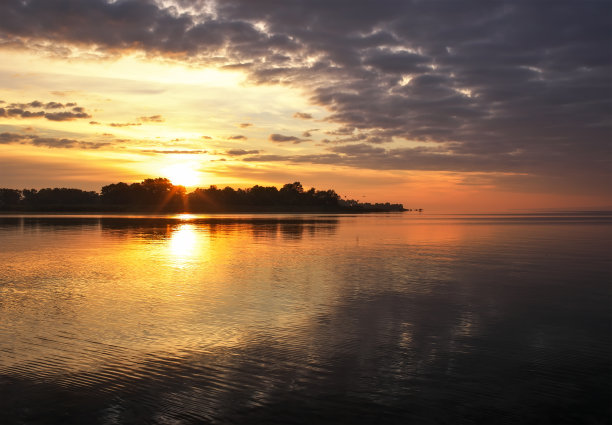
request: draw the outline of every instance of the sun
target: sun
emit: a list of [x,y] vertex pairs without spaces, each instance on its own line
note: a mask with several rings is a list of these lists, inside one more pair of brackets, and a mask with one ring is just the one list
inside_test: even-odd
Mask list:
[[166,167],[161,170],[163,176],[169,179],[173,185],[179,185],[187,187],[192,187],[196,185],[200,182],[200,173],[196,170],[192,164],[184,163],[176,164]]

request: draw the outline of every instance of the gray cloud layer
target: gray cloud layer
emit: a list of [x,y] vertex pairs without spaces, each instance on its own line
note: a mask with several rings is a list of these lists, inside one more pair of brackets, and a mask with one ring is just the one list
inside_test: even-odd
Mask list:
[[[153,1],[7,0],[0,5],[0,43],[29,47],[41,39],[65,46],[88,44],[110,52],[125,49],[141,49],[153,54],[170,54],[175,58],[247,70],[252,82],[263,84],[281,83],[296,86],[309,92],[311,101],[330,110],[327,120],[342,127],[327,141],[334,144],[400,142],[409,139],[431,143],[431,150],[412,149],[388,150],[380,168],[391,162],[403,169],[503,170],[532,173],[560,173],[560,179],[586,174],[594,180],[609,176],[612,102],[611,25],[612,4],[607,0],[583,2],[562,0],[557,2],[521,1],[424,1],[410,0],[348,1],[267,1],[227,0],[222,2],[182,1],[165,8]],[[300,161],[334,161],[348,153],[326,152],[316,156],[301,156]],[[355,167],[382,153],[364,151],[351,153]]]

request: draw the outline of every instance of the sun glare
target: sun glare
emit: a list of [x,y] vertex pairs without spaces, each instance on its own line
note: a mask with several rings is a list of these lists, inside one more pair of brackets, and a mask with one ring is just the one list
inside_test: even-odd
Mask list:
[[168,259],[169,263],[178,268],[184,268],[188,267],[195,262],[201,261],[205,252],[204,248],[206,241],[206,237],[196,229],[195,225],[187,223],[178,226],[172,233],[169,241],[168,250],[169,255]]
[[194,169],[194,167],[190,164],[175,164],[162,169],[162,174],[169,179],[173,185],[179,185],[187,187],[192,187],[200,183],[200,173]]
[[170,246],[169,246],[171,254],[176,257],[181,258],[189,257],[193,255],[197,244],[197,236],[195,228],[192,224],[182,224],[173,232],[170,241]]

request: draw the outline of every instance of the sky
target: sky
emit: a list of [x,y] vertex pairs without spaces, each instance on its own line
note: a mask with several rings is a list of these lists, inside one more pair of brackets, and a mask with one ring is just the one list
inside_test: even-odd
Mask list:
[[168,177],[175,183],[191,187],[277,185],[300,180],[305,188],[333,189],[343,196],[365,202],[396,202],[433,212],[504,212],[540,210],[612,209],[612,3],[608,1],[530,1],[260,0],[3,0],[0,4],[0,187],[16,188],[71,187],[99,191],[102,186],[120,181],[135,182],[151,177]]

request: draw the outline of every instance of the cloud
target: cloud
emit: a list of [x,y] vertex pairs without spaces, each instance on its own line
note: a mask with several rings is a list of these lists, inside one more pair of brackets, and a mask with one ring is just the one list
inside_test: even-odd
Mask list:
[[211,140],[212,138],[212,137],[204,135],[202,136],[201,137],[201,138],[207,140]]
[[[28,108],[47,109],[60,109],[68,107],[76,107],[77,103],[71,102],[65,104],[58,102],[53,102],[55,101],[44,103],[36,100],[31,102],[25,103],[12,103],[7,106],[10,108],[19,108],[24,109]],[[77,112],[83,112],[82,110]]]
[[385,73],[394,74],[402,74],[425,73],[431,70],[430,63],[430,58],[419,54],[406,51],[395,51],[384,49],[377,49],[365,57],[363,63]]
[[[51,121],[71,121],[76,119],[91,118],[91,115],[88,114],[83,107],[76,106],[77,104],[72,102],[64,104],[56,102],[50,102],[44,103],[36,100],[28,103],[11,103],[0,109],[0,118],[20,118],[24,119],[33,118],[45,118]],[[42,109],[53,110],[66,108],[71,107],[72,111],[47,112],[43,110],[33,111],[30,109]]]
[[160,123],[165,121],[163,117],[160,115],[154,115],[150,116],[143,116],[138,118],[139,121],[144,122],[153,122]]
[[[380,166],[397,166],[445,170],[451,168],[476,171],[485,168],[513,169],[533,173],[559,173],[559,178],[569,182],[578,175],[588,174],[593,182],[610,173],[610,159],[612,55],[609,19],[612,3],[604,1],[548,3],[504,0],[493,2],[436,2],[391,0],[340,2],[293,1],[289,4],[235,0],[212,2],[213,8],[177,8],[172,2],[80,0],[7,0],[0,5],[0,37],[7,43],[37,49],[52,45],[57,46],[54,54],[60,55],[76,46],[95,46],[98,52],[111,56],[140,49],[151,56],[165,56],[195,64],[242,69],[252,84],[282,84],[299,89],[312,103],[329,111],[326,121],[339,127],[326,141],[328,145],[392,143],[408,150],[414,141],[428,144],[433,148],[453,143],[453,149],[440,153],[409,151],[382,162]],[[349,134],[340,134],[349,127],[355,130]],[[322,158],[329,158],[330,152],[321,152]],[[296,138],[277,142],[297,142]]]
[[207,152],[206,150],[141,150],[140,152],[146,153],[165,154],[203,154]]
[[341,158],[341,156],[336,154],[320,154],[288,155],[279,155],[270,154],[266,155],[257,155],[246,157],[242,160],[249,162],[286,162],[299,164],[300,163],[325,164],[337,164]]
[[[520,157],[510,154],[500,156],[464,154],[460,154],[453,151],[451,146],[420,147],[412,148],[395,148],[387,149],[365,143],[328,147],[325,153],[313,154],[278,155],[251,155],[242,160],[249,162],[284,162],[298,164],[333,164],[360,169],[383,170],[418,170],[422,171],[485,172],[526,173],[531,165],[523,162]],[[539,175],[560,173],[562,166],[558,165],[554,172],[542,170]]]
[[42,147],[72,149],[98,149],[104,147],[110,146],[111,142],[89,142],[63,138],[43,137],[31,135],[26,135],[4,132],[6,133],[0,133],[0,144],[22,144]]
[[250,155],[257,154],[261,151],[257,150],[250,150],[236,149],[232,149],[225,152],[228,155],[233,156],[237,156]]
[[311,138],[312,136],[312,132],[319,131],[319,129],[311,129],[304,131],[302,134],[303,137],[307,138]]
[[254,125],[251,123],[240,123],[239,126],[241,128],[246,128]]
[[311,119],[314,117],[309,113],[307,113],[297,112],[293,114],[293,117],[296,118],[306,120]]
[[46,116],[44,111],[33,112],[25,110],[18,108],[0,108],[0,117],[5,118],[38,118]]
[[246,140],[247,138],[246,136],[242,135],[233,135],[226,138],[229,140]]
[[63,97],[75,94],[75,91],[70,91],[70,90],[68,91],[50,91],[50,94],[54,95],[52,96]]
[[62,111],[64,112],[45,113],[45,118],[52,121],[71,121],[76,119],[85,118],[91,118],[91,116],[85,112],[78,112]]
[[139,126],[143,124],[139,122],[127,122],[125,123],[109,123],[108,125],[112,127],[122,127]]
[[340,136],[351,135],[355,132],[355,127],[351,126],[344,126],[332,131],[328,131],[324,133],[330,135],[336,135]]
[[66,107],[61,103],[57,102],[48,102],[45,106],[44,105],[45,109],[58,109]]
[[303,139],[293,136],[288,136],[280,134],[274,133],[276,134],[271,134],[269,135],[269,139],[270,141],[279,143],[290,142],[297,144],[301,143],[308,140]]

